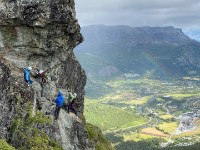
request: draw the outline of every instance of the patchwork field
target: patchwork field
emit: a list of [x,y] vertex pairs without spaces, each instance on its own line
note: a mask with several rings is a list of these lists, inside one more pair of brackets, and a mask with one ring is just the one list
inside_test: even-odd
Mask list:
[[165,134],[162,132],[154,128],[145,128],[141,130],[140,134],[144,134],[158,137],[169,137],[169,134]]
[[169,114],[166,114],[159,117],[163,119],[166,120],[164,119],[169,119],[173,118],[173,116]]
[[[136,142],[144,141],[153,142],[155,138],[167,143],[168,140],[173,141],[174,145],[183,142],[188,142],[188,136],[197,141],[200,139],[200,121],[196,120],[196,128],[187,132],[179,133],[178,135],[174,134],[180,123],[180,116],[188,112],[192,112],[194,107],[200,106],[200,87],[199,83],[194,82],[193,89],[188,86],[191,82],[188,83],[184,81],[170,82],[140,78],[142,79],[126,79],[118,78],[104,82],[104,88],[100,91],[106,91],[103,96],[94,98],[86,97],[84,114],[87,122],[97,126],[101,128],[103,132],[113,144],[116,148],[117,147],[125,142],[135,141]],[[110,87],[113,90],[106,90]]]
[[169,123],[165,122],[163,123],[158,125],[157,127],[161,130],[166,133],[171,134],[178,128],[178,123],[176,122],[171,122]]
[[137,141],[136,142],[141,140],[150,139],[154,137],[152,135],[137,133],[133,133],[135,134],[127,135],[122,136],[124,137],[124,141],[131,141],[129,140],[133,141]]

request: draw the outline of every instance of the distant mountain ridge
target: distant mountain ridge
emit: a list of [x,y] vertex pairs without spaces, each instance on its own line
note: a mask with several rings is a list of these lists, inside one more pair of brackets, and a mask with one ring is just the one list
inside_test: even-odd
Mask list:
[[[198,59],[200,55],[200,43],[196,41],[191,39],[186,35],[182,31],[182,29],[171,27],[173,26],[165,27],[137,27],[133,28],[128,26],[119,25],[119,26],[91,25],[90,26],[82,27],[81,32],[84,38],[84,42],[76,48],[76,52],[81,61],[83,61],[82,65],[89,73],[98,75],[97,73],[107,66],[114,67],[118,70],[118,73],[126,73],[130,72],[139,74],[143,75],[147,72],[151,72],[155,76],[177,76],[198,75],[200,67],[200,60]],[[94,59],[95,57],[95,61],[91,62],[83,63],[87,60]],[[91,67],[95,69],[93,71]],[[93,67],[90,65],[94,65]]]
[[165,27],[137,27],[133,28],[128,26],[114,26],[94,25],[90,25],[92,26],[87,26],[82,28],[81,32],[83,33],[85,40],[85,44],[89,42],[87,41],[98,43],[102,43],[106,42],[110,43],[117,42],[125,41],[126,44],[130,42],[133,43],[149,43],[156,42],[154,43],[161,42],[168,42],[172,43],[183,42],[190,40],[190,38],[183,33],[182,29],[171,27],[173,26]]

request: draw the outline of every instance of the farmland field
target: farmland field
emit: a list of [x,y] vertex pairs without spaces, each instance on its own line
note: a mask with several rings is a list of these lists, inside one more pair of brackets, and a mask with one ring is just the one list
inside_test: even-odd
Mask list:
[[[99,82],[105,87],[111,88],[108,91],[107,88],[101,89],[105,94],[98,97],[87,96],[87,92],[86,90],[85,113],[86,121],[101,128],[103,132],[112,143],[116,147],[124,142],[133,141],[137,142],[157,138],[164,142],[172,141],[171,146],[183,142],[192,142],[186,138],[191,135],[194,142],[200,140],[200,122],[196,116],[197,120],[192,122],[196,129],[191,129],[184,131],[178,130],[181,122],[181,115],[193,112],[200,107],[200,83],[195,80],[167,81],[156,80],[144,78],[134,79],[115,78],[111,80]],[[191,87],[191,83],[193,88],[189,87],[188,83]]]
[[139,115],[137,115],[135,111],[127,110],[119,108],[118,108],[104,104],[99,103],[101,102],[96,101],[86,100],[85,107],[85,117],[86,117],[88,122],[98,126],[104,131],[105,130],[110,130],[128,127],[131,126],[136,126],[145,123],[147,119],[143,116]]

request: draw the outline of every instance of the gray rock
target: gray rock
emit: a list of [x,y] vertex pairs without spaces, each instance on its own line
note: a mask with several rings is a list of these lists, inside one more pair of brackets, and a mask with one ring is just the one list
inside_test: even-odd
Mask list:
[[[75,17],[74,2],[73,0],[39,0],[35,1],[29,0],[0,1],[0,138],[6,139],[11,144],[17,148],[21,148],[30,149],[28,138],[32,137],[36,131],[43,135],[43,134],[47,135],[49,140],[56,141],[64,150],[75,149],[94,149],[94,146],[88,137],[87,133],[84,129],[84,124],[71,115],[66,113],[65,110],[61,110],[59,118],[57,121],[53,121],[55,108],[56,107],[51,105],[55,98],[58,90],[62,90],[65,94],[69,90],[77,93],[77,97],[75,105],[79,118],[82,118],[84,107],[84,88],[86,81],[86,76],[84,71],[75,57],[73,50],[83,39],[80,33],[80,27]],[[23,73],[22,68],[26,67],[31,66],[35,68],[49,69],[48,74],[49,78],[48,83],[44,84],[39,83],[39,80],[33,78],[33,84],[29,87],[23,80]],[[24,133],[28,133],[25,139],[20,139],[20,134],[16,139],[16,135],[21,132],[20,127],[17,123],[21,122],[21,128],[30,120],[31,120],[30,125],[30,129],[24,126]],[[38,113],[42,113],[42,118],[50,118],[51,122],[43,123],[36,117],[39,117]],[[47,148],[53,145],[51,144],[47,144]],[[31,72],[34,74],[34,68]]]

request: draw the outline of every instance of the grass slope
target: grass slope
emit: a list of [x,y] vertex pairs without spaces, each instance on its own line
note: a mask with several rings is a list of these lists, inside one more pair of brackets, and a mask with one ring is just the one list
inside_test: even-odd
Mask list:
[[90,123],[99,127],[103,130],[105,130],[110,129],[108,130],[124,127],[131,126],[129,125],[134,126],[142,124],[146,122],[146,118],[140,115],[136,115],[135,113],[131,111],[125,110],[111,106],[104,104],[98,103],[100,102],[94,101],[86,100],[85,105],[85,114],[84,114],[86,118],[88,123]]

